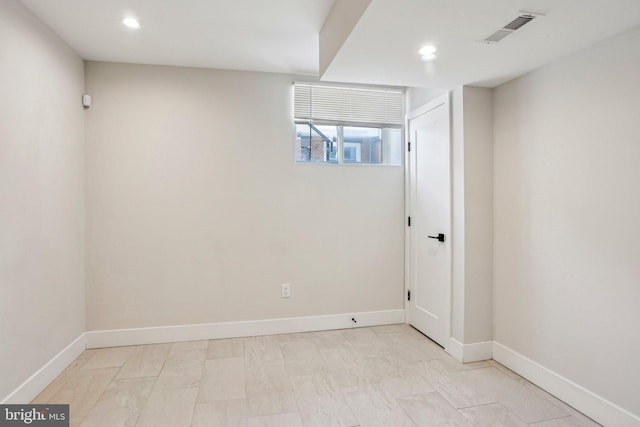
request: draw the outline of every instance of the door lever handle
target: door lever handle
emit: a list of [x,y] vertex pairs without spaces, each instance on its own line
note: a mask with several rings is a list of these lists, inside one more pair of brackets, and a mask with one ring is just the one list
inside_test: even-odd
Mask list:
[[446,239],[444,234],[440,233],[436,236],[428,236],[428,238],[435,239],[436,239],[440,242],[445,242]]

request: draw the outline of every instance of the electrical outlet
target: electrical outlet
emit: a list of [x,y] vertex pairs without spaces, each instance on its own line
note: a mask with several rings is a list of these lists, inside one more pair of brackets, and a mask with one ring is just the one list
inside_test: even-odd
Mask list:
[[283,283],[281,286],[281,297],[284,298],[290,298],[291,294],[291,285],[288,283]]

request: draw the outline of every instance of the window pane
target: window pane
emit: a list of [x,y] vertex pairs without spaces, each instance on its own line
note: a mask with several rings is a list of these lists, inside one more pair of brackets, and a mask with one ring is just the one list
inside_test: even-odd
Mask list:
[[396,165],[401,165],[402,142],[401,133],[401,129],[344,126],[343,131],[343,158],[345,163],[362,163]]
[[302,124],[298,123],[296,126],[296,135],[295,158],[297,162],[337,163],[337,140],[338,130],[337,126],[318,126],[307,123]]

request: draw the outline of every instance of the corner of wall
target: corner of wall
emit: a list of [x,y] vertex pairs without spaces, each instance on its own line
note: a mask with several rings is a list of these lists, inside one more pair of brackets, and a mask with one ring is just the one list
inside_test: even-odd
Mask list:
[[452,332],[452,337],[463,345],[471,345],[488,342],[493,339],[492,291],[493,287],[493,121],[492,89],[461,86],[454,89],[452,95],[452,107],[453,135],[452,139],[453,217]]

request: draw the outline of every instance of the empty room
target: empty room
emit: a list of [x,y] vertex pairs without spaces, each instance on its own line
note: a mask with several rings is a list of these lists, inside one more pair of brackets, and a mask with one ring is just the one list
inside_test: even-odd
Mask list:
[[640,427],[640,45],[640,2],[636,0],[181,0],[0,0],[0,425],[105,427],[324,426],[425,426]]

